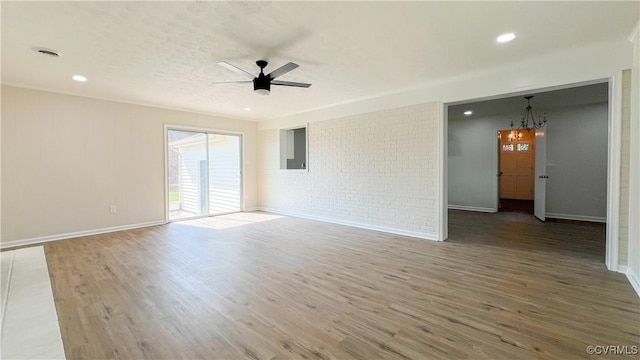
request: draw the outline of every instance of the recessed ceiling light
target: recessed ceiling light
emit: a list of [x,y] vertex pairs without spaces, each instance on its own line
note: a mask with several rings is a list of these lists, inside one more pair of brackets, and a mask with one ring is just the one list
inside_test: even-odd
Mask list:
[[75,75],[71,78],[74,80],[80,82],[86,82],[87,80],[87,78],[85,76],[81,75]]
[[516,36],[512,33],[506,33],[497,37],[497,42],[501,43],[505,43],[514,40]]
[[249,107],[245,107],[244,110],[246,111],[250,111],[253,110]]
[[468,110],[464,112],[464,115],[468,116],[473,114],[473,111],[469,110]]
[[40,54],[49,56],[54,57],[58,57],[62,55],[62,53],[52,49],[40,47],[32,47],[31,49],[36,52]]

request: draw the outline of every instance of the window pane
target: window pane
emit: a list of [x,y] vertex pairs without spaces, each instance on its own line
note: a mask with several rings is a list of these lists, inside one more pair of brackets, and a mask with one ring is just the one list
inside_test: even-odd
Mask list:
[[206,215],[208,210],[207,187],[207,157],[205,141],[207,134],[194,132],[168,130],[168,156],[169,216],[170,220]]
[[529,149],[529,145],[528,143],[524,143],[522,144],[517,144],[517,151],[528,151]]
[[240,137],[235,135],[209,134],[209,213],[212,215],[224,213],[240,211],[241,178],[240,159]]
[[514,149],[514,148],[513,144],[503,144],[502,147],[502,151],[513,151]]

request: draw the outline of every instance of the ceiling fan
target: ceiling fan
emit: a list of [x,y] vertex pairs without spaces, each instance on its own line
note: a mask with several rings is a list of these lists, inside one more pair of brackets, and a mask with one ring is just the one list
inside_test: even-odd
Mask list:
[[275,79],[285,74],[298,67],[300,65],[290,62],[266,75],[264,74],[263,69],[267,66],[268,62],[264,60],[255,61],[258,67],[260,67],[260,72],[257,77],[250,73],[226,62],[218,62],[218,65],[251,79],[253,80],[218,82],[213,84],[225,84],[248,83],[253,82],[255,92],[262,95],[269,95],[271,85],[275,85],[307,88],[311,86],[311,84],[276,80]]

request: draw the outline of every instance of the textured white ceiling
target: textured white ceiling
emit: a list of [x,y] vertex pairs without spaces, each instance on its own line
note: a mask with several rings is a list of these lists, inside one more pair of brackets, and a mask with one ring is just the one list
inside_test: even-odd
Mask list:
[[[638,19],[640,2],[243,2],[10,2],[2,1],[2,83],[101,98],[202,112],[255,120],[264,120],[417,86],[566,49],[626,38]],[[245,80],[238,75],[217,65],[218,61],[227,61],[253,73],[258,70],[254,62],[259,59],[269,60],[268,72],[292,60],[301,66],[278,79],[313,83],[309,89],[274,86],[269,97],[253,94],[251,84],[211,85],[216,81]],[[52,48],[64,53],[60,58],[43,57],[30,49],[34,46]],[[495,37],[503,32],[515,32],[519,37],[509,44],[496,44]],[[72,74],[83,74],[90,79],[85,84],[71,81]]]

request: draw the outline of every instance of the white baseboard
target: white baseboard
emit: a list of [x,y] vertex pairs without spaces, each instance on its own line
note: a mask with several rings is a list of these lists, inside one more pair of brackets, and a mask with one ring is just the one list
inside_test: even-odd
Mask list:
[[492,208],[476,207],[471,206],[455,205],[449,204],[447,209],[460,210],[469,211],[484,212],[493,213],[497,212],[497,210]]
[[556,213],[547,213],[544,215],[548,218],[571,220],[581,221],[592,222],[606,223],[606,217],[583,216],[583,215],[560,214]]
[[627,268],[625,274],[627,278],[631,284],[639,298],[640,296],[640,277],[636,274],[633,272],[631,268]]
[[437,235],[426,233],[374,225],[331,218],[322,217],[300,213],[286,211],[278,209],[265,207],[258,207],[257,210],[283,215],[319,221],[337,224],[378,231],[417,238],[428,240],[438,241]]
[[244,210],[244,212],[251,212],[258,211],[262,208],[258,207],[246,207]]
[[160,221],[157,221],[142,223],[120,226],[90,230],[61,234],[25,239],[16,240],[0,243],[0,249],[5,249],[14,247],[31,245],[54,241],[60,240],[100,234],[146,227],[167,224],[164,220]]
[[621,273],[625,274],[632,287],[635,291],[639,298],[640,296],[640,277],[633,273],[632,269],[625,265],[618,265],[615,271]]

